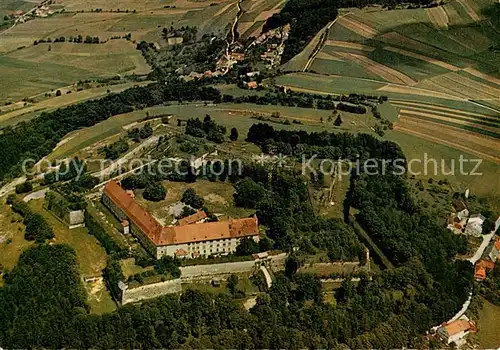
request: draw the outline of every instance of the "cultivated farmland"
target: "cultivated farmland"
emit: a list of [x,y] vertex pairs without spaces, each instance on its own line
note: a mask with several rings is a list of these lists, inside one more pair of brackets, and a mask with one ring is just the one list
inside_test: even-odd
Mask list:
[[[117,75],[147,74],[150,70],[140,51],[136,50],[136,42],[143,40],[154,43],[161,47],[168,44],[161,34],[163,27],[197,26],[200,38],[203,34],[212,33],[225,36],[226,27],[233,22],[237,12],[236,2],[231,0],[221,1],[202,1],[178,0],[165,2],[158,0],[137,1],[119,0],[106,1],[96,0],[77,1],[73,0],[63,0],[49,6],[55,13],[47,17],[34,19],[17,25],[5,32],[0,32],[0,57],[2,89],[0,93],[0,104],[7,101],[14,102],[69,85],[82,80],[110,77]],[[101,44],[89,44],[68,42],[70,38],[79,37],[98,37]],[[264,1],[264,5],[255,9],[271,10],[280,3],[276,1]],[[55,38],[65,37],[65,42],[54,42]],[[131,34],[131,40],[123,39],[127,34]],[[35,45],[35,41],[52,41]]]

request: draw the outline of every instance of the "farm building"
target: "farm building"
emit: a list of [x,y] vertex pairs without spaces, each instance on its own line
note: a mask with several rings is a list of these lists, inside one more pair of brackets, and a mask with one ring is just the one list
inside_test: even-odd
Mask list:
[[465,227],[465,232],[466,234],[478,237],[481,235],[482,231],[482,226],[485,220],[484,216],[480,214],[473,214],[475,215],[471,215],[467,222],[466,229]]
[[246,237],[250,237],[259,242],[258,220],[256,216],[240,219],[234,219],[218,222],[194,223],[203,220],[203,214],[198,212],[196,218],[187,218],[183,225],[164,227],[146,210],[139,205],[118,183],[111,181],[105,186],[102,198],[103,203],[107,206],[120,221],[128,221],[130,231],[143,245],[148,251],[158,259],[166,255],[181,258],[192,258],[201,256],[220,255],[226,255],[235,251],[241,239]]
[[462,339],[470,332],[475,332],[476,328],[474,322],[460,319],[455,321],[444,324],[438,328],[437,333],[447,344],[456,343]]

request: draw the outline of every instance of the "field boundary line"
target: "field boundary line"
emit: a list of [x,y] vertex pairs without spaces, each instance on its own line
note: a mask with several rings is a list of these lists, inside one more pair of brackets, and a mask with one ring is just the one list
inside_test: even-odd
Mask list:
[[[468,138],[468,142],[475,144],[479,146],[484,146],[496,149],[500,148],[500,139],[492,137],[487,135],[468,132],[466,130],[456,127],[436,122],[430,121],[425,121],[426,126],[433,128],[438,131],[447,131],[452,132],[464,137],[464,141]],[[414,124],[418,128],[423,126],[416,121],[410,120],[406,120],[398,119],[395,125],[399,122],[403,123]],[[489,143],[486,146],[485,142]],[[425,128],[425,126],[422,127]]]
[[461,69],[465,72],[472,75],[480,78],[484,80],[488,81],[492,83],[500,86],[500,79],[494,77],[483,73],[471,67],[465,67],[467,68]]
[[[481,117],[491,117],[487,115],[475,112],[470,112],[462,110],[458,110],[447,107],[443,105],[434,104],[430,103],[426,103],[419,101],[413,100],[409,100],[391,99],[389,102],[393,104],[401,105],[405,105],[421,107],[427,107],[435,109],[449,111],[455,113],[465,113],[476,116]],[[474,104],[474,101],[466,100],[464,101]],[[499,115],[500,117],[500,111],[495,110]],[[491,109],[493,108],[488,108]]]
[[500,164],[500,158],[469,148],[460,144],[449,141],[444,140],[430,135],[421,133],[417,131],[411,130],[404,127],[399,126],[395,125],[394,130],[419,137],[439,144],[462,150],[467,152],[490,160],[495,163]]
[[441,67],[447,69],[451,71],[458,71],[462,69],[453,65],[440,60],[436,59],[420,54],[390,46],[387,46],[382,49],[393,52],[407,56],[427,62]]
[[[500,118],[491,117],[475,115],[470,115],[463,111],[459,111],[464,114],[446,112],[448,111],[442,111],[438,109],[426,109],[422,107],[410,106],[396,102],[393,102],[392,104],[399,107],[406,108],[410,112],[415,112],[436,114],[442,116],[447,116],[460,118],[464,118],[468,120],[476,121],[480,120],[491,123],[495,124],[499,124],[500,128]],[[406,109],[402,109],[402,111]]]
[[[445,116],[435,115],[428,113],[424,113],[406,110],[402,110],[398,113],[400,118],[404,117],[408,118],[419,119],[425,118],[423,119],[434,122],[435,121],[441,121],[456,124],[459,129],[458,125],[466,126],[481,130],[498,134],[500,131],[500,125],[496,126],[484,125],[480,123],[475,123],[468,120],[464,120],[447,117]],[[475,132],[482,135],[484,134],[477,132]],[[454,127],[456,126],[448,125]]]

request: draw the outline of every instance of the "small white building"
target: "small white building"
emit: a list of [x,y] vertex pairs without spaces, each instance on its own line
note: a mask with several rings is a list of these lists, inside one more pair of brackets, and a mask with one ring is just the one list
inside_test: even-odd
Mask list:
[[474,322],[461,319],[455,321],[444,324],[437,329],[437,333],[441,339],[442,339],[448,344],[454,343],[456,344],[468,334],[472,331],[475,331],[475,326]]
[[471,215],[467,222],[467,224],[465,228],[465,233],[473,236],[478,237],[482,234],[482,230],[483,230],[482,226],[485,220],[484,216],[480,214],[473,214],[475,215]]

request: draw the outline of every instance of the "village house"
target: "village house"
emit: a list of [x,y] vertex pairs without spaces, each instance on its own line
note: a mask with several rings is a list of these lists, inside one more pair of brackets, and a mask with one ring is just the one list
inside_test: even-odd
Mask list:
[[183,37],[181,36],[179,37],[170,37],[167,39],[168,45],[175,45],[182,44],[183,42]]
[[117,182],[111,181],[105,187],[103,192],[102,201],[120,221],[128,221],[129,232],[133,234],[150,253],[158,259],[166,255],[181,258],[193,258],[201,256],[220,255],[225,255],[235,252],[242,238],[249,237],[258,242],[259,238],[258,220],[256,216],[248,218],[237,219],[215,222],[195,223],[203,220],[203,213],[197,213],[195,218],[187,218],[183,225],[164,227],[146,210],[139,205]]
[[491,242],[487,247],[484,252],[481,260],[476,263],[474,273],[474,277],[476,281],[485,281],[487,272],[493,269],[500,255],[500,240],[496,240],[495,242]]
[[438,328],[437,333],[440,337],[442,339],[448,344],[454,343],[456,344],[468,334],[476,331],[475,323],[474,322],[461,319],[455,321],[444,324]]
[[243,61],[245,59],[245,55],[244,53],[240,53],[234,52],[232,53],[231,54],[231,59],[237,61]]
[[248,89],[257,89],[259,85],[256,81],[252,81],[245,84],[247,85]]
[[202,210],[199,210],[194,214],[184,218],[178,220],[177,225],[180,226],[204,222],[207,218],[206,212]]
[[483,230],[482,226],[485,220],[484,216],[480,214],[473,214],[475,215],[471,215],[467,222],[467,224],[465,228],[465,233],[473,236],[478,237],[482,234],[482,230]]

